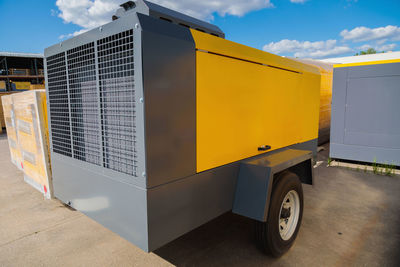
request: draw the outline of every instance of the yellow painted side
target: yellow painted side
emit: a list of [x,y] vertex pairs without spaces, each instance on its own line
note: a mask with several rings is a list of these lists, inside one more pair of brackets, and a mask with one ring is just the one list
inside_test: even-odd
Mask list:
[[324,142],[330,139],[330,134],[331,112],[332,91],[333,79],[333,65],[331,64],[309,59],[295,59],[295,60],[315,67],[319,69],[321,75],[320,94],[320,102],[319,125],[319,142]]
[[362,62],[354,63],[340,64],[336,64],[335,63],[334,68],[341,68],[346,67],[359,66],[370,65],[385,64],[396,63],[400,63],[400,59],[393,59],[391,60],[382,60],[378,61]]
[[329,131],[331,119],[331,105],[332,95],[333,73],[333,69],[327,69],[320,67],[321,76],[320,99],[320,106],[319,127],[320,129]]
[[[197,60],[196,66],[197,78],[197,172],[204,171],[263,153],[258,151],[258,147],[269,144],[274,150],[294,144],[316,139],[318,135],[318,117],[320,93],[320,76],[317,68],[251,48],[196,31],[192,31],[196,44],[196,49],[202,49],[196,52]],[[301,72],[296,73],[245,61],[251,61]],[[217,53],[225,56],[207,53],[201,50]],[[239,58],[244,60],[233,59]]]

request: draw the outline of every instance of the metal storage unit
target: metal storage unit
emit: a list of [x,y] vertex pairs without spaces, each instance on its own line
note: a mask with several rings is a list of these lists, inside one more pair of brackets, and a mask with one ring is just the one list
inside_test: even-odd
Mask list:
[[[265,223],[268,212],[274,174],[291,168],[306,183],[312,183],[311,159],[317,145],[320,76],[317,68],[225,40],[223,32],[215,26],[145,1],[131,1],[124,4],[110,23],[46,49],[45,54],[49,117],[52,172],[55,197],[92,218],[146,251],[152,251],[185,233],[230,210]],[[241,169],[248,161],[249,169],[256,168],[263,173],[262,178]],[[253,205],[252,196],[262,200]]]
[[375,162],[400,166],[400,107],[398,103],[400,99],[400,59],[391,60],[335,65],[334,71],[333,88],[330,153],[331,158],[367,162]]

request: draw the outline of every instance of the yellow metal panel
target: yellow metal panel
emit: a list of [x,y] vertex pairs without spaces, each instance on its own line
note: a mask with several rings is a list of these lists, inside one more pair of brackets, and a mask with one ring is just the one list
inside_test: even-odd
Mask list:
[[[238,45],[220,38],[197,33],[193,34],[197,47],[199,35],[202,50],[224,52],[225,56],[218,55],[201,51],[196,51],[197,59],[197,172],[204,171],[263,153],[258,151],[258,147],[264,145],[270,145],[274,150],[294,144],[316,139],[318,135],[318,117],[320,90],[320,76],[317,68],[286,59],[279,59],[275,56],[244,46]],[[269,65],[273,64],[286,69],[290,68],[302,73],[297,73],[237,59],[238,58],[248,60],[253,53],[252,62],[258,59]],[[211,43],[205,43],[208,37]],[[224,48],[223,41],[228,47]],[[257,57],[260,52],[263,56]]]
[[269,53],[224,39],[217,37],[195,30],[191,29],[192,34],[196,44],[196,49],[198,49],[215,53],[225,55],[250,61],[254,62],[292,70],[302,72],[309,72],[314,73],[318,75],[319,73],[318,69],[312,66],[301,63],[297,61],[286,58]]
[[318,61],[309,59],[295,59],[295,60],[315,67],[319,69],[321,75],[320,96],[320,102],[319,125],[319,142],[324,141],[322,142],[329,140],[330,129],[331,113],[332,88],[333,80],[333,64]]
[[327,69],[320,67],[321,77],[320,100],[320,111],[319,128],[322,129],[330,129],[331,107],[332,93],[333,73],[333,69]]
[[385,64],[396,63],[400,63],[400,59],[392,59],[390,60],[382,60],[378,61],[362,62],[353,63],[341,64],[336,64],[335,63],[334,68],[341,68],[346,67],[359,66],[370,65]]

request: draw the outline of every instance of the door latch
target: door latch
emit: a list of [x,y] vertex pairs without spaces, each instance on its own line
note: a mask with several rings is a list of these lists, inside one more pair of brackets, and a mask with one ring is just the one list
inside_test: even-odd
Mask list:
[[267,151],[271,149],[271,146],[267,145],[262,146],[258,147],[258,151]]

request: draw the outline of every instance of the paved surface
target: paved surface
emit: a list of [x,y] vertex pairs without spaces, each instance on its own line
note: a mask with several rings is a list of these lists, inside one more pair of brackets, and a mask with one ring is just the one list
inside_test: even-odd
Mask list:
[[189,233],[153,253],[147,254],[136,247],[78,212],[64,207],[60,202],[44,200],[41,194],[23,182],[23,175],[10,162],[7,141],[5,135],[0,135],[0,266],[166,266],[170,265],[187,266],[356,266],[400,266],[400,177],[386,177],[333,167],[326,168],[328,151],[320,152],[319,159],[325,162],[315,170],[316,181],[314,186],[304,186],[305,206],[302,227],[294,247],[280,259],[273,259],[260,252],[255,246],[253,240],[253,221],[228,213]]

